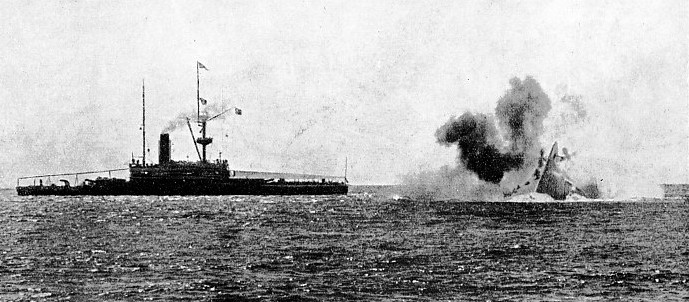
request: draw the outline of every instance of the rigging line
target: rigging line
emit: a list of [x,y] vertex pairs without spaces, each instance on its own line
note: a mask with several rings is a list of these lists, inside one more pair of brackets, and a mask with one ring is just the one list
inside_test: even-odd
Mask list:
[[68,173],[52,174],[40,175],[28,176],[20,177],[17,179],[23,179],[38,178],[42,177],[63,176],[74,175],[85,174],[89,174],[98,173],[111,172],[128,170],[130,168],[122,168],[118,169],[114,169],[104,170],[92,171],[76,172]]

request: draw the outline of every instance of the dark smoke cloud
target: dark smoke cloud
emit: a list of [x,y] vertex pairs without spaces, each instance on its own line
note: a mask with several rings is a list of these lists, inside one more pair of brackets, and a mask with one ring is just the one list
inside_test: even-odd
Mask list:
[[505,153],[501,152],[493,143],[499,139],[497,130],[494,121],[484,114],[474,114],[467,112],[456,118],[452,118],[444,125],[439,128],[436,132],[436,137],[439,143],[448,145],[456,143],[460,150],[459,159],[462,165],[471,171],[475,172],[480,179],[494,183],[499,183],[505,172],[516,168],[522,165],[523,159],[519,154]]
[[510,80],[511,88],[499,99],[496,109],[497,124],[503,132],[505,136],[500,136],[494,120],[485,114],[474,114],[467,112],[458,117],[453,117],[436,131],[436,137],[439,143],[447,145],[456,144],[459,150],[459,161],[462,166],[475,173],[482,180],[496,184],[500,182],[506,172],[516,170],[529,168],[527,163],[538,157],[541,148],[538,139],[543,130],[543,121],[551,108],[551,102],[536,80],[528,75],[523,81],[516,77]]
[[551,109],[551,101],[538,82],[528,75],[523,81],[516,77],[510,80],[512,88],[506,92],[506,94],[499,99],[496,109],[496,115],[502,129],[506,131],[508,140],[511,145],[511,150],[515,152],[524,153],[539,152],[540,148],[538,138],[543,131],[543,121],[546,117]]

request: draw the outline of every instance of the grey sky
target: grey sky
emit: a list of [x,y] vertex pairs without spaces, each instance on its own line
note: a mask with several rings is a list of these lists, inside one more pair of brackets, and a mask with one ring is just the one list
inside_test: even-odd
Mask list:
[[[433,132],[451,116],[467,110],[490,113],[513,77],[534,76],[553,101],[553,112],[545,124],[550,128],[541,140],[546,147],[554,140],[578,153],[581,165],[598,176],[637,184],[688,181],[687,38],[687,6],[685,1],[346,1],[22,1],[4,5],[0,12],[0,98],[2,105],[0,112],[0,186],[12,186],[17,175],[122,167],[140,151],[141,79],[146,78],[148,143],[155,158],[158,134],[171,118],[195,108],[195,64],[198,59],[211,70],[202,72],[201,95],[212,103],[241,107],[243,116],[232,116],[208,128],[216,140],[209,153],[217,158],[219,150],[235,169],[341,174],[348,155],[352,183],[396,183],[401,175],[454,163],[457,150],[436,144]],[[186,128],[172,133],[174,159],[194,159],[195,153]],[[567,121],[568,104],[558,101],[562,95],[579,95],[588,117],[584,123]]]

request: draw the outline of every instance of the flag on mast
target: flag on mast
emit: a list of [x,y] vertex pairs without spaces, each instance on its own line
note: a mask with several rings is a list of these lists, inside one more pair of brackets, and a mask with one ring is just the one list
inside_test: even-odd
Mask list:
[[204,69],[208,71],[208,68],[198,61],[197,60],[197,64],[198,68]]
[[203,98],[199,98],[199,100],[202,105],[206,105],[207,104],[207,100]]

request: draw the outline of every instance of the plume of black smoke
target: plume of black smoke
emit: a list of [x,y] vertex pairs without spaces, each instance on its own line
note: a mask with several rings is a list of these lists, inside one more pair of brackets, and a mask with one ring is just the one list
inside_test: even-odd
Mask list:
[[551,102],[548,96],[542,89],[537,81],[528,75],[523,81],[516,77],[510,80],[512,88],[506,92],[504,96],[499,99],[496,109],[496,114],[501,127],[506,133],[507,139],[511,146],[511,151],[527,155],[533,155],[537,156],[540,149],[540,145],[538,139],[543,131],[543,121],[546,117],[551,109]]
[[540,147],[538,138],[543,131],[543,121],[551,108],[551,102],[536,80],[528,75],[523,81],[516,77],[510,80],[511,88],[499,99],[496,109],[496,116],[500,127],[504,134],[501,139],[495,121],[485,114],[474,114],[467,112],[458,117],[453,117],[436,131],[436,137],[439,143],[447,145],[457,144],[459,151],[459,163],[467,169],[475,173],[482,180],[497,184],[501,181],[505,173],[509,171],[529,168],[529,164],[539,157]]
[[456,143],[459,149],[459,159],[461,164],[469,170],[475,172],[480,179],[497,184],[500,182],[505,172],[517,168],[522,165],[523,159],[520,154],[504,153],[495,146],[495,141],[500,140],[494,121],[484,114],[474,114],[467,112],[456,118],[452,118],[445,124],[436,131],[436,137],[439,143],[450,145]]

